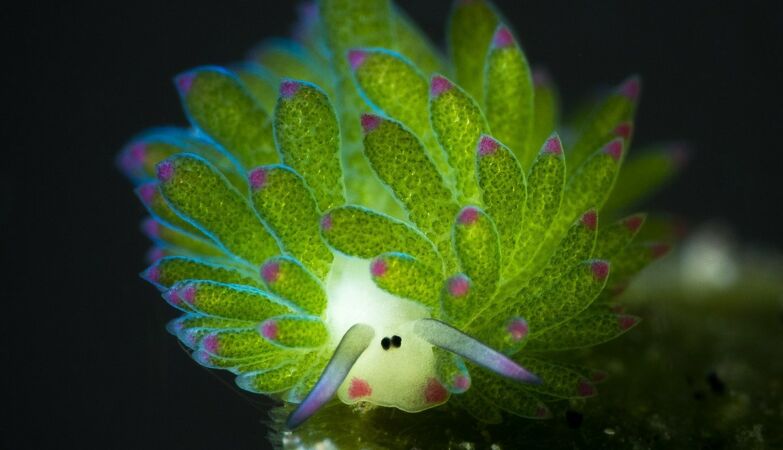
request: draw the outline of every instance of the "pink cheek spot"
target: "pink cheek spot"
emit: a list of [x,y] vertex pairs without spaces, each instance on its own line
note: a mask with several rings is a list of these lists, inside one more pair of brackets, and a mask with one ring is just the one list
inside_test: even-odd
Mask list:
[[578,383],[577,388],[577,392],[579,396],[584,397],[590,397],[595,395],[595,387],[588,380],[584,379]]
[[430,93],[432,97],[438,97],[447,91],[453,88],[453,84],[449,80],[442,76],[437,75],[432,78],[431,82]]
[[202,341],[202,345],[204,350],[212,354],[217,354],[219,347],[219,340],[217,334],[210,334],[205,337]]
[[152,203],[157,193],[156,183],[148,183],[139,187],[138,194],[144,204],[148,205]]
[[637,322],[637,318],[633,316],[625,315],[618,315],[618,325],[620,329],[624,331],[629,329],[634,326]]
[[380,124],[381,120],[378,116],[370,114],[362,114],[360,119],[362,128],[365,134],[369,133],[377,128]]
[[479,213],[476,207],[465,207],[460,213],[458,217],[458,222],[459,224],[468,226],[473,224],[477,221],[479,217]]
[[623,143],[621,139],[616,139],[607,144],[603,149],[603,152],[611,157],[615,162],[619,162],[622,155],[623,149]]
[[322,217],[320,225],[321,225],[321,229],[324,231],[330,231],[333,225],[332,220],[331,214],[327,214]]
[[450,295],[457,298],[463,297],[467,295],[470,287],[469,282],[467,278],[461,275],[456,276],[451,278],[448,282],[448,290]]
[[279,331],[277,322],[273,320],[268,320],[263,322],[261,326],[261,332],[262,336],[270,340],[276,340],[278,337]]
[[498,142],[492,138],[488,136],[482,136],[479,142],[478,148],[478,152],[479,156],[485,156],[495,154],[499,146]]
[[440,403],[446,400],[448,395],[448,391],[444,387],[438,380],[434,378],[430,378],[427,383],[424,393],[425,401],[428,403]]
[[188,94],[192,87],[195,77],[195,73],[189,72],[177,76],[175,80],[177,87],[179,91],[183,96]]
[[248,178],[249,180],[250,186],[253,191],[258,191],[266,185],[267,181],[267,170],[264,168],[258,168],[251,171]]
[[605,261],[602,260],[592,261],[590,268],[592,272],[594,278],[598,281],[602,281],[606,279],[609,273],[609,264]]
[[558,136],[553,136],[548,138],[543,147],[542,152],[548,154],[561,155],[563,150],[562,145],[560,140]]
[[157,177],[161,182],[165,182],[171,179],[174,173],[174,166],[171,160],[166,160],[161,162],[157,166]]
[[375,259],[371,264],[371,273],[373,277],[381,277],[385,275],[388,269],[388,266],[385,260],[379,259]]
[[301,84],[297,82],[289,80],[286,80],[280,83],[280,94],[282,98],[288,99],[292,97],[297,93],[301,86]]
[[493,46],[496,48],[504,48],[513,45],[513,36],[509,29],[505,26],[501,26],[496,32],[493,38]]
[[507,330],[511,337],[514,341],[518,342],[525,338],[529,332],[529,328],[527,322],[523,318],[519,318],[511,321],[508,325]]
[[644,217],[640,215],[632,216],[625,220],[624,224],[631,233],[635,233],[640,228],[644,221]]
[[463,375],[456,375],[453,381],[453,385],[462,392],[466,391],[470,388],[471,382],[469,378]]
[[592,209],[583,214],[580,220],[584,227],[591,231],[595,231],[597,226],[597,214],[595,210]]
[[627,97],[630,101],[637,101],[639,97],[641,89],[641,79],[637,76],[632,76],[624,82],[618,89],[618,93],[623,96]]
[[348,59],[351,69],[354,70],[358,69],[365,61],[367,57],[367,52],[360,50],[350,50],[348,54]]
[[631,122],[622,122],[615,127],[614,132],[615,136],[621,137],[626,140],[630,139],[633,130],[633,126]]
[[350,399],[356,399],[370,396],[372,393],[372,389],[368,382],[362,379],[358,378],[353,378],[349,386],[348,391],[348,395]]
[[279,263],[275,261],[271,261],[264,264],[261,270],[261,275],[263,279],[266,283],[275,283],[279,279],[280,271],[280,267]]
[[655,259],[661,258],[667,254],[671,248],[669,244],[662,243],[651,244],[650,248],[651,256]]

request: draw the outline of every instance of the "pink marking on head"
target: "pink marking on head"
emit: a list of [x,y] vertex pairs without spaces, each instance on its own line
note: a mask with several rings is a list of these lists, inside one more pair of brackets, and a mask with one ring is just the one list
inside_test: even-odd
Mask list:
[[269,261],[262,266],[261,271],[261,275],[263,279],[266,283],[275,283],[279,279],[280,273],[280,265],[278,261]]
[[157,184],[153,182],[154,183],[148,183],[140,186],[137,191],[139,196],[144,204],[150,204],[154,199],[157,194]]
[[191,89],[194,80],[196,75],[192,72],[186,72],[176,77],[175,81],[178,89],[181,95],[187,95]]
[[251,171],[248,177],[251,189],[254,191],[258,191],[266,185],[268,172],[266,168],[260,167]]
[[301,86],[300,82],[290,80],[286,80],[281,82],[279,91],[281,96],[286,99],[293,97],[297,93]]
[[448,392],[442,384],[435,378],[429,378],[426,386],[424,390],[424,395],[426,403],[440,403],[446,400],[448,396]]
[[518,342],[525,338],[529,332],[529,328],[527,322],[522,318],[517,318],[510,321],[507,327],[507,330],[511,336],[514,341]]
[[513,45],[514,41],[513,36],[511,32],[506,26],[502,25],[496,31],[493,37],[492,44],[494,48],[503,48],[508,47]]
[[278,336],[279,328],[277,322],[274,320],[267,320],[261,324],[261,332],[262,336],[270,340],[276,340]]
[[606,371],[600,370],[592,370],[591,373],[591,381],[594,383],[601,383],[605,381],[608,377],[608,373]]
[[156,246],[149,249],[146,255],[146,260],[151,264],[156,262],[165,256],[165,251],[161,248]]
[[432,97],[437,97],[449,90],[453,88],[453,83],[444,77],[439,75],[434,75],[431,80],[430,93]]
[[471,382],[470,378],[461,374],[459,374],[454,377],[453,382],[453,386],[461,391],[466,391],[470,388]]
[[378,259],[373,260],[371,264],[371,273],[373,277],[381,277],[385,275],[388,269],[388,266],[386,261],[380,258],[376,258]]
[[598,281],[602,281],[606,279],[609,273],[609,263],[603,260],[596,260],[591,263],[591,270],[594,277]]
[[348,395],[350,399],[355,399],[370,396],[372,393],[372,389],[367,381],[359,378],[352,378],[348,390]]
[[626,97],[630,100],[634,102],[638,100],[641,90],[641,81],[639,76],[634,75],[626,80],[619,86],[617,90],[618,94],[622,95]]
[[551,77],[546,69],[542,68],[535,68],[532,73],[532,77],[533,83],[535,87],[540,87],[551,83]]
[[193,305],[196,297],[197,290],[196,286],[192,284],[189,284],[180,289],[179,295],[183,300],[189,304]]
[[147,218],[142,225],[143,232],[150,238],[155,239],[160,236],[160,224],[155,220],[151,218]]
[[660,258],[667,254],[670,251],[671,247],[669,244],[663,243],[655,243],[650,245],[650,251],[653,258],[656,259]]
[[365,61],[368,55],[366,51],[355,49],[348,52],[348,59],[351,69],[354,70],[358,69]]
[[491,137],[484,134],[480,139],[478,146],[478,152],[479,156],[485,156],[490,155],[495,153],[499,147],[499,143]]
[[542,153],[548,154],[561,155],[563,151],[562,144],[558,136],[557,135],[553,135],[546,140],[542,149]]
[[618,315],[618,325],[621,330],[627,330],[632,327],[637,323],[637,318],[633,316],[625,315]]
[[202,340],[201,344],[204,350],[212,354],[217,354],[219,345],[219,340],[217,334],[209,334]]
[[577,387],[577,393],[582,397],[589,397],[594,396],[596,392],[595,388],[591,382],[586,379],[579,380]]
[[613,158],[614,161],[619,162],[622,156],[623,148],[623,141],[620,139],[615,139],[607,144],[603,149],[603,152]]
[[162,182],[166,182],[171,179],[174,173],[174,165],[172,161],[168,160],[165,160],[157,164],[157,178]]
[[626,140],[630,139],[633,131],[633,126],[632,122],[622,122],[616,126],[614,130],[614,134],[619,137],[621,137]]
[[535,416],[539,418],[547,418],[551,416],[551,412],[547,407],[543,406],[539,406],[536,410]]
[[468,206],[463,209],[460,213],[457,220],[459,224],[468,226],[473,224],[477,222],[479,215],[478,209],[472,206]]
[[447,288],[450,295],[458,298],[466,296],[469,292],[470,286],[469,280],[463,275],[456,275],[448,280],[447,284]]
[[332,218],[330,214],[327,214],[322,217],[320,224],[323,231],[328,231],[332,229],[333,223]]
[[159,282],[160,276],[160,269],[157,264],[151,266],[142,274],[142,278],[150,282],[155,283]]
[[629,217],[625,219],[624,224],[628,230],[632,233],[638,232],[639,227],[640,228],[644,221],[644,216],[638,214]]
[[597,224],[597,214],[594,209],[590,209],[582,215],[580,219],[581,223],[590,231],[595,231]]
[[381,122],[381,118],[379,116],[371,114],[362,114],[360,119],[362,128],[365,134],[367,134],[374,130],[379,126]]

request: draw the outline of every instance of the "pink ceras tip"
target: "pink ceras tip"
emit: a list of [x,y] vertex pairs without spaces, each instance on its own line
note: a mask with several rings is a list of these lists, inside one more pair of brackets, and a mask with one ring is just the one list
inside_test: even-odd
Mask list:
[[213,334],[209,334],[203,339],[202,343],[203,349],[209,353],[215,354],[218,352],[219,342],[217,335]]
[[177,76],[175,81],[178,89],[182,95],[187,95],[191,89],[196,75],[192,72],[188,72]]
[[620,85],[617,90],[618,93],[626,97],[632,101],[637,101],[640,95],[641,89],[641,79],[637,76],[632,76]]
[[280,267],[279,262],[275,261],[266,263],[262,266],[261,275],[265,282],[270,283],[274,283],[279,279],[280,271]]
[[327,214],[322,217],[320,224],[323,231],[330,231],[333,225],[333,221],[332,218],[330,214]]
[[430,90],[431,96],[436,97],[451,89],[453,85],[449,80],[441,76],[437,75],[432,78]]
[[562,155],[562,145],[560,140],[558,136],[553,136],[548,138],[545,143],[542,149],[542,152],[547,154]]
[[643,216],[639,215],[635,215],[627,218],[623,223],[630,232],[635,233],[642,225],[644,221]]
[[138,194],[142,201],[146,204],[150,204],[154,199],[157,193],[157,187],[156,183],[148,183],[143,185],[138,188]]
[[593,275],[596,280],[602,281],[608,277],[609,271],[609,265],[606,261],[600,260],[596,260],[591,263],[591,270]]
[[593,231],[597,228],[597,214],[595,210],[591,209],[583,214],[580,220],[581,222],[588,230]]
[[455,276],[448,281],[448,290],[451,296],[456,297],[463,297],[468,294],[470,286],[468,279],[463,276]]
[[160,224],[153,219],[149,218],[143,222],[142,227],[145,234],[149,237],[154,239],[160,237]]
[[261,334],[266,338],[272,340],[276,340],[278,336],[278,325],[276,321],[272,320],[268,320],[261,324]]
[[498,142],[492,138],[488,136],[482,136],[479,142],[478,149],[478,154],[481,156],[485,156],[493,154],[496,152],[499,146]]
[[623,150],[623,143],[621,139],[616,139],[607,144],[604,148],[603,152],[611,157],[614,161],[618,162],[622,156]]
[[381,118],[375,115],[369,114],[362,114],[360,119],[362,128],[366,134],[374,130],[379,126],[381,122]]
[[504,48],[513,45],[514,41],[513,35],[509,29],[505,26],[501,26],[496,32],[493,38],[493,46],[496,48]]
[[284,80],[280,85],[280,95],[284,98],[290,98],[297,93],[301,86],[299,82],[288,80]]
[[267,181],[267,170],[264,168],[258,168],[251,171],[248,177],[251,188],[253,191],[257,191],[265,186]]
[[153,265],[146,270],[143,274],[142,277],[148,281],[155,283],[159,282],[160,276],[160,270],[157,265]]
[[358,69],[365,61],[368,55],[366,51],[360,50],[350,50],[348,53],[348,59],[351,69],[354,70]]
[[171,179],[174,173],[174,167],[173,163],[169,160],[161,161],[157,166],[157,177],[161,182],[165,182]]
[[475,224],[479,217],[479,211],[474,207],[465,207],[460,213],[458,218],[458,222],[462,225],[470,225]]
[[123,155],[121,161],[123,169],[129,172],[133,172],[141,168],[146,158],[146,144],[142,142],[138,142],[129,146]]
[[465,376],[460,374],[455,376],[453,382],[454,387],[462,391],[467,391],[472,383],[469,378]]
[[197,289],[195,285],[188,285],[180,289],[179,294],[180,298],[182,298],[187,303],[192,305],[195,301]]
[[622,122],[615,127],[614,132],[615,136],[621,137],[626,140],[630,139],[633,131],[633,124],[630,122]]
[[382,259],[375,259],[371,264],[371,273],[373,277],[381,277],[385,275],[388,269],[387,262]]
[[671,248],[669,244],[663,243],[658,243],[650,245],[650,250],[653,258],[659,258],[667,254]]
[[636,317],[627,315],[618,315],[618,325],[621,330],[627,330],[635,325],[637,321]]
[[527,322],[523,319],[519,318],[520,319],[515,319],[510,322],[507,328],[507,330],[511,336],[514,341],[520,341],[526,337],[529,330]]

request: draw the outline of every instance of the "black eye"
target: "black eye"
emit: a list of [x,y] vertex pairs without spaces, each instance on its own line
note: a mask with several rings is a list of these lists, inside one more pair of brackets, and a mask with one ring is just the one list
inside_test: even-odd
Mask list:
[[388,337],[384,337],[381,341],[381,346],[382,346],[384,350],[388,350],[390,347],[391,342],[389,338]]
[[399,348],[401,345],[401,337],[394,335],[391,340],[391,344],[395,347]]

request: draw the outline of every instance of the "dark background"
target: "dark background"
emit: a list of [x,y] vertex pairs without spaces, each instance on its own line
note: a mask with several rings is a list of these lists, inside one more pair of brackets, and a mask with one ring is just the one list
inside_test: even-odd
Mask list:
[[[232,62],[263,37],[286,34],[296,12],[294,3],[260,1],[170,2],[146,1],[33,4],[4,16],[3,36],[6,76],[2,119],[4,131],[0,219],[4,279],[1,285],[4,345],[0,346],[5,376],[3,406],[13,419],[0,422],[3,448],[265,448],[265,401],[238,392],[214,374],[194,364],[162,327],[173,313],[138,276],[148,244],[137,229],[143,210],[112,163],[116,152],[131,135],[152,125],[185,123],[170,79],[180,71],[200,64]],[[566,100],[579,98],[596,86],[616,83],[635,71],[644,76],[643,101],[637,117],[636,143],[675,138],[689,140],[697,152],[683,176],[655,200],[653,205],[685,215],[695,222],[716,218],[729,222],[742,239],[783,248],[779,213],[782,203],[780,141],[781,106],[780,73],[783,21],[782,8],[761,2],[663,1],[540,2],[497,1],[517,31],[531,61],[548,66]],[[449,1],[399,1],[441,44]]]

